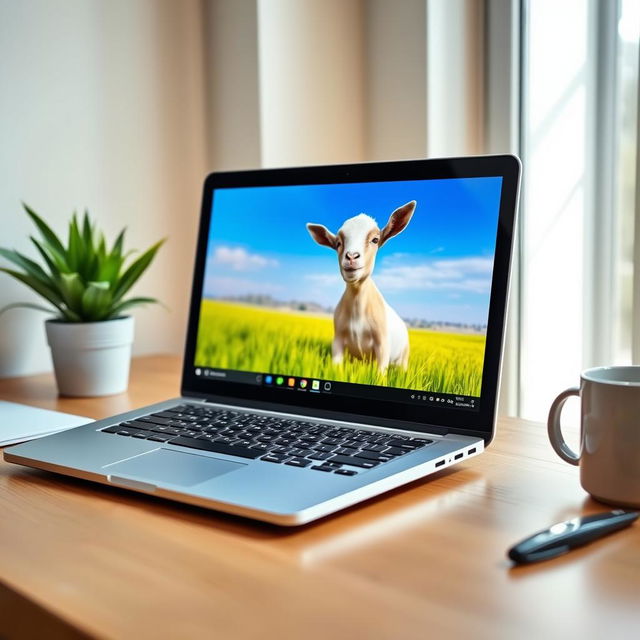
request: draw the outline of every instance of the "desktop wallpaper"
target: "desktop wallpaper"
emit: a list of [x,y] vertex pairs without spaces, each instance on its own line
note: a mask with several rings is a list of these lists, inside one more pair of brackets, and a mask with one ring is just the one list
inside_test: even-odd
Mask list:
[[[495,177],[436,180],[217,189],[214,193],[195,360],[195,366],[278,374],[446,393],[480,396],[481,381],[502,178]],[[355,354],[345,346],[342,362],[335,362],[331,352],[334,338],[334,312],[346,288],[335,247],[318,245],[306,227],[307,223],[323,225],[335,235],[346,220],[363,213],[375,219],[382,230],[393,211],[414,200],[416,209],[404,230],[379,245],[370,279],[407,329],[409,357],[382,367],[370,348]],[[370,222],[360,219],[355,230]],[[396,339],[405,330],[396,326]]]

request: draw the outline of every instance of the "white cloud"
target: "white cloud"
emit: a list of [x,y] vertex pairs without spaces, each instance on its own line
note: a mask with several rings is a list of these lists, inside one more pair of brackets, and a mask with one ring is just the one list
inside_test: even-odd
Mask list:
[[391,260],[385,260],[380,269],[373,276],[382,291],[396,292],[413,290],[433,290],[467,292],[483,294],[490,292],[493,258],[475,257],[436,260],[425,263],[415,263],[409,258],[404,255],[400,261],[400,256],[394,255]]
[[250,294],[277,295],[286,288],[281,285],[272,282],[256,281],[249,279],[230,276],[224,277],[209,276],[205,278],[204,287],[205,296],[212,297],[220,297],[248,295]]
[[258,270],[267,267],[274,267],[278,265],[278,261],[255,253],[249,253],[246,249],[239,247],[233,248],[226,246],[217,246],[211,259],[213,263],[230,267],[232,270],[243,272]]

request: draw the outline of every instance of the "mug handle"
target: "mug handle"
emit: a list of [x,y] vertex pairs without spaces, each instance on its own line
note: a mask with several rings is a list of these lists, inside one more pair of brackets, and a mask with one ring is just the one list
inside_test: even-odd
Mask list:
[[579,396],[580,392],[580,388],[574,387],[566,390],[559,394],[552,404],[549,413],[547,426],[549,439],[554,450],[563,460],[573,465],[579,465],[580,456],[574,453],[571,448],[567,445],[562,435],[561,430],[560,417],[562,409],[567,399],[572,396]]

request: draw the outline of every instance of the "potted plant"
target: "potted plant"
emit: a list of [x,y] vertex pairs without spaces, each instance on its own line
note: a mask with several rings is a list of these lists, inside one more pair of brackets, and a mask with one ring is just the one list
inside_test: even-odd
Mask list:
[[56,314],[45,323],[48,343],[51,349],[59,394],[74,396],[95,396],[119,393],[127,389],[134,322],[125,312],[138,305],[158,302],[153,297],[125,297],[134,284],[150,265],[163,241],[159,241],[125,267],[131,252],[124,253],[125,229],[121,231],[109,250],[104,234],[98,231],[86,210],[81,223],[74,212],[70,223],[66,247],[45,221],[26,205],[22,205],[38,230],[40,238],[30,238],[42,259],[39,263],[14,250],[0,248],[0,255],[21,269],[0,268],[4,272],[25,284],[51,306],[27,303],[8,304],[0,313],[14,307],[27,307]]

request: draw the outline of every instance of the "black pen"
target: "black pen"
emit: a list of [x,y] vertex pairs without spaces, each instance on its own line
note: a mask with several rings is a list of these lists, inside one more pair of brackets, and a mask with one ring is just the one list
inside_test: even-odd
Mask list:
[[553,525],[547,529],[538,532],[515,545],[508,552],[508,557],[518,564],[531,563],[552,558],[566,553],[603,536],[631,525],[639,517],[640,512],[617,509],[612,511],[584,517],[579,517],[559,523]]

